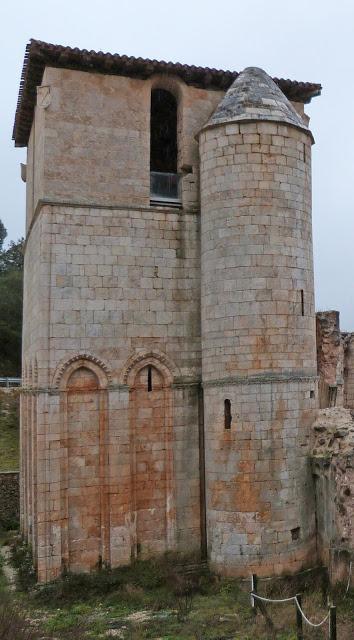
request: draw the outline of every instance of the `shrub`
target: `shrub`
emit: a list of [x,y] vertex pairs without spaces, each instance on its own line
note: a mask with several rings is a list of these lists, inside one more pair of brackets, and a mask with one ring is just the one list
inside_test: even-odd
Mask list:
[[21,591],[28,591],[32,589],[36,582],[36,573],[33,564],[32,548],[20,539],[18,537],[11,546],[11,557],[12,563],[16,570],[16,580],[17,588]]
[[21,618],[10,602],[6,599],[4,600],[2,595],[2,601],[0,605],[0,640],[34,640],[36,636],[35,636],[34,632],[25,619]]

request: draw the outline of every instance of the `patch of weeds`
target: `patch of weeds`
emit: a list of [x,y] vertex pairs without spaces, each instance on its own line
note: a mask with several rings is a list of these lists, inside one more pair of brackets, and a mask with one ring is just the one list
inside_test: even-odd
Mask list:
[[[75,634],[73,637],[81,636],[81,634],[93,631],[96,633],[103,632],[106,627],[106,623],[102,618],[100,611],[91,605],[80,603],[65,609],[59,609],[50,615],[50,616],[42,625],[43,630],[48,633],[70,632],[69,636]],[[67,633],[65,633],[65,638],[67,637]]]
[[83,601],[98,597],[102,597],[114,592],[119,593],[120,599],[139,606],[144,602],[145,594],[154,592],[160,589],[168,588],[175,583],[180,571],[176,566],[176,561],[169,556],[151,560],[138,560],[130,565],[112,569],[104,567],[96,572],[81,574],[75,574],[67,573],[60,579],[44,585],[40,585],[33,591],[36,600],[54,604],[59,601],[70,602],[79,600]]
[[158,612],[163,611],[167,609],[173,608],[175,604],[175,594],[167,587],[165,586],[147,594],[146,600],[146,604],[151,607],[154,612]]
[[8,530],[0,529],[0,546],[11,546],[13,543],[17,538],[18,534],[18,530]]
[[53,632],[64,631],[72,628],[77,626],[80,621],[81,616],[76,615],[70,611],[58,611],[58,613],[52,616],[46,621],[43,624],[43,629],[47,632]]
[[33,588],[36,582],[36,572],[33,566],[33,559],[32,550],[29,545],[18,538],[11,546],[11,560],[13,565],[16,570],[16,583],[18,590],[27,592]]
[[71,607],[71,613],[74,615],[80,616],[84,616],[89,615],[92,611],[92,606],[83,603],[79,603],[74,605]]
[[8,598],[2,595],[2,600],[0,604],[0,640],[33,640],[37,637],[33,630],[24,618],[17,612]]

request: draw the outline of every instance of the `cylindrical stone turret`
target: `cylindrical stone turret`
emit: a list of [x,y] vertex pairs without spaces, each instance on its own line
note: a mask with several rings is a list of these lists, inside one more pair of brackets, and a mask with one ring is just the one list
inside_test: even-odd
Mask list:
[[214,568],[234,574],[273,574],[285,570],[294,571],[313,560],[315,521],[308,453],[309,428],[317,402],[310,170],[312,136],[305,123],[273,80],[261,69],[247,68],[235,81],[200,135],[201,185],[202,347],[203,378],[205,411],[207,524],[209,557]]

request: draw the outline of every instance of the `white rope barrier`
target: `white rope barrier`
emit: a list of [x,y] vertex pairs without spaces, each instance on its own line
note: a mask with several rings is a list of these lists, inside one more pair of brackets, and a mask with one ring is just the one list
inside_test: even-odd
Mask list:
[[251,594],[252,598],[255,598],[261,601],[271,603],[283,603],[290,602],[294,601],[298,609],[306,623],[313,627],[319,627],[323,625],[328,619],[330,614],[328,613],[322,621],[318,623],[311,622],[306,616],[303,611],[299,603],[297,596],[295,596],[283,599],[271,599],[260,596],[253,592]]
[[303,618],[307,623],[309,625],[313,627],[319,627],[323,625],[328,619],[330,614],[328,610],[328,612],[324,619],[320,622],[318,623],[314,623],[309,620],[304,613],[300,605],[296,596],[295,595],[295,599],[296,605],[301,614]]
[[290,602],[296,600],[296,598],[295,596],[283,599],[270,599],[260,596],[257,594],[253,592],[251,594],[252,598],[253,597],[264,602],[275,603],[283,603]]

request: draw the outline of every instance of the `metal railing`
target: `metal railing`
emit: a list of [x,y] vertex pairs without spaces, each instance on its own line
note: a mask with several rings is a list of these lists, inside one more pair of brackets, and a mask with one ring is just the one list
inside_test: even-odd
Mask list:
[[22,383],[22,379],[21,378],[11,377],[0,377],[0,387],[4,388],[19,387],[20,387]]
[[180,177],[178,173],[150,171],[150,200],[157,203],[162,203],[181,204],[180,189]]

